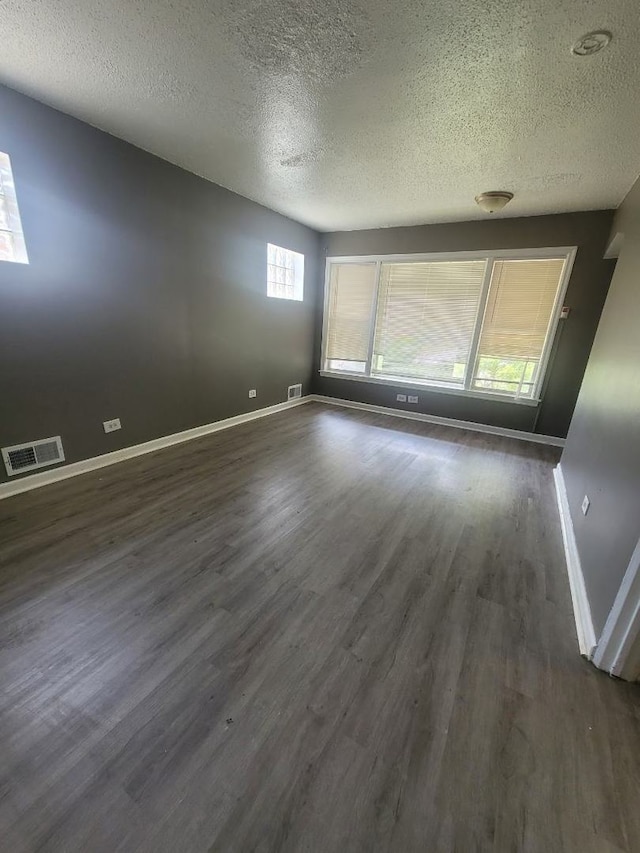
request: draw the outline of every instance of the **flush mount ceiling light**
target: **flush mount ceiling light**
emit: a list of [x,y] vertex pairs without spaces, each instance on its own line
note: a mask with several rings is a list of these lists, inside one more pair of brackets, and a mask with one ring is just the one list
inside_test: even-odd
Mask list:
[[609,31],[601,30],[587,33],[575,42],[571,49],[572,54],[579,56],[588,56],[597,53],[607,46],[611,42],[612,35]]
[[513,197],[513,193],[505,191],[491,191],[482,193],[475,197],[476,202],[482,210],[488,213],[494,213],[503,209]]

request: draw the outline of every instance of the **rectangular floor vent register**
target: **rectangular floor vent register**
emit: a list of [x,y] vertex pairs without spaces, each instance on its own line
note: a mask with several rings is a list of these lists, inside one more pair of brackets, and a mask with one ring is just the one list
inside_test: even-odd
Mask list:
[[54,437],[2,448],[2,456],[6,470],[9,476],[35,469],[45,467],[63,462],[65,458],[62,443],[60,436]]

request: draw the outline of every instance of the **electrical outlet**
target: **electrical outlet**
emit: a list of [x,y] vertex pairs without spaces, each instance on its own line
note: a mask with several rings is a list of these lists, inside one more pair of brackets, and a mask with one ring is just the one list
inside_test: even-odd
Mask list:
[[590,506],[590,500],[586,494],[583,499],[582,506],[581,504],[582,513],[586,516]]
[[256,389],[250,389],[248,393],[249,398],[256,398],[257,394],[257,393]]
[[409,395],[408,398],[408,402],[412,404],[417,404],[418,402],[418,396]]
[[406,402],[407,400],[407,395],[405,394],[397,394],[396,396],[396,400],[400,402]]
[[114,419],[103,422],[104,433],[109,433],[121,429],[121,423],[119,417]]

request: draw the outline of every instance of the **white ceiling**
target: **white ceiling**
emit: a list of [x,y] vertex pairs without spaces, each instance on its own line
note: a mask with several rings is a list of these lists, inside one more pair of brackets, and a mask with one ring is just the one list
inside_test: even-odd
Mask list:
[[[640,171],[640,4],[635,0],[324,0],[61,0],[47,3],[7,0],[2,3],[1,81],[187,169],[321,230],[332,230],[484,218],[472,199],[480,190],[510,189],[516,197],[501,216],[616,207]],[[569,53],[572,42],[596,27],[613,31],[612,45],[596,56],[579,58]]]

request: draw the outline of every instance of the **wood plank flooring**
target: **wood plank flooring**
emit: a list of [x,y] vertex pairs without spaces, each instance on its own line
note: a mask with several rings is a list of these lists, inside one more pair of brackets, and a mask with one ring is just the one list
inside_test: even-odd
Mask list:
[[340,851],[500,851],[600,853],[640,850],[640,688],[607,678],[578,656],[552,478],[558,450],[511,440],[312,404],[0,502],[0,846],[3,851],[151,851]]

